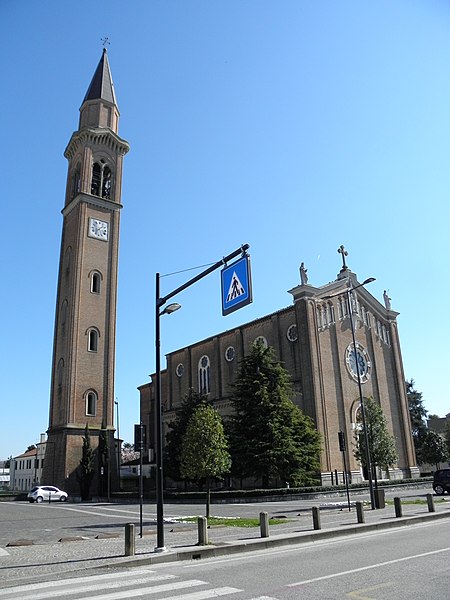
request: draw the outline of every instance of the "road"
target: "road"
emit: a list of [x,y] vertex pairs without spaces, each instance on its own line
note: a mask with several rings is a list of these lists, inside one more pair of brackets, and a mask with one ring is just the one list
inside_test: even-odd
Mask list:
[[63,597],[67,600],[117,600],[133,598],[165,600],[200,600],[220,597],[238,600],[291,600],[301,598],[316,600],[352,599],[357,600],[409,600],[420,597],[435,600],[448,597],[450,586],[450,540],[448,519],[409,527],[315,542],[302,545],[206,560],[154,565],[148,568],[138,567],[134,569],[111,568],[104,572],[38,583],[32,583],[0,590],[0,600],[42,600]]
[[[0,547],[4,547],[12,541],[22,539],[32,540],[38,543],[53,543],[64,537],[85,535],[92,536],[99,533],[111,534],[118,533],[122,535],[126,523],[133,522],[138,527],[140,523],[139,504],[52,503],[32,504],[25,502],[0,502]],[[212,515],[227,517],[234,516],[258,518],[261,511],[267,512],[271,516],[285,516],[293,520],[300,520],[309,518],[310,507],[322,504],[331,508],[335,503],[346,503],[346,497],[333,497],[320,500],[292,500],[280,502],[263,502],[232,504],[212,504]],[[167,521],[166,529],[170,529],[175,526],[169,522],[171,518],[204,514],[204,504],[173,504],[167,503],[164,508],[164,515]],[[431,487],[426,489],[388,491],[386,497],[400,496],[406,500],[418,498],[425,499],[425,494],[432,492]],[[145,502],[143,509],[143,528],[154,527],[156,516],[156,505]],[[322,521],[324,525],[336,516],[333,511],[323,510]],[[367,500],[368,494],[352,494],[351,502]]]

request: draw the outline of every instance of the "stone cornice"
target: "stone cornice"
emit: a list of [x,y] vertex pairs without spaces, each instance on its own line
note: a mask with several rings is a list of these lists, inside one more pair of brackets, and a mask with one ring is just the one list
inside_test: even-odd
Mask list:
[[119,211],[123,206],[123,205],[95,196],[83,193],[80,193],[61,211],[64,217],[68,215],[77,205],[81,203],[85,203],[98,208],[105,209],[111,211]]
[[120,155],[124,155],[128,152],[130,148],[129,144],[110,129],[100,128],[85,128],[80,131],[74,132],[64,152],[64,157],[71,161],[80,147],[81,148],[87,145],[100,145],[109,148]]

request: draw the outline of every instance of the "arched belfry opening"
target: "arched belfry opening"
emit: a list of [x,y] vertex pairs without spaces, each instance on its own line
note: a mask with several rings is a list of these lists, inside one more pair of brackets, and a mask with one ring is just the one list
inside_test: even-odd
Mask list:
[[112,172],[110,168],[102,158],[101,160],[94,163],[92,168],[91,187],[91,194],[97,196],[107,199],[110,199],[111,195],[112,177]]

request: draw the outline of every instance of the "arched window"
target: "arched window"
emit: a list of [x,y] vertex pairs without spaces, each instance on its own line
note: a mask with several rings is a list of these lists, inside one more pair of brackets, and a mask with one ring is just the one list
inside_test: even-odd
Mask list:
[[88,351],[91,352],[97,352],[98,348],[98,341],[99,335],[97,330],[95,329],[90,329],[88,332]]
[[317,308],[316,313],[317,311],[317,316],[318,328],[321,329],[323,325],[322,314],[322,308],[321,306],[317,306]]
[[80,191],[80,173],[81,169],[79,164],[78,164],[73,174],[72,183],[72,198],[74,198]]
[[61,321],[61,328],[64,333],[65,329],[67,318],[67,312],[68,304],[67,299],[65,299],[62,304],[61,309],[61,313],[60,317]]
[[86,415],[89,416],[94,416],[96,415],[97,403],[97,394],[93,391],[91,390],[87,392],[86,397]]
[[98,294],[100,294],[101,286],[101,274],[98,272],[92,272],[91,277],[91,293]]
[[200,394],[210,394],[210,361],[208,356],[205,355],[200,358],[198,365],[198,385]]
[[95,162],[92,169],[91,192],[92,195],[99,196],[103,198],[110,199],[111,195],[112,181],[112,171],[102,158],[99,162]]
[[101,183],[101,167],[99,163],[94,163],[92,173],[91,190],[91,194],[94,195],[98,196],[100,195]]

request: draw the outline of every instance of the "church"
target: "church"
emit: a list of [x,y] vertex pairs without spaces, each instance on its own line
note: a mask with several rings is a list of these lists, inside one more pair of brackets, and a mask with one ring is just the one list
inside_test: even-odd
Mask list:
[[[361,283],[346,264],[347,251],[342,245],[338,250],[342,258],[342,266],[335,280],[320,287],[310,286],[304,263],[300,268],[300,281],[289,291],[293,304],[266,316],[169,353],[166,358],[167,364],[161,375],[164,432],[175,417],[176,410],[190,389],[207,394],[220,414],[226,417],[231,411],[230,394],[240,361],[249,351],[255,340],[273,348],[276,356],[291,375],[295,404],[312,419],[322,436],[321,485],[329,485],[336,482],[335,474],[345,470],[338,432],[343,432],[346,440],[345,461],[352,482],[362,481],[368,476],[352,454],[355,436],[361,428],[361,398],[372,397],[380,404],[386,417],[389,431],[395,438],[398,460],[388,473],[380,469],[377,478],[401,479],[419,476],[414,452],[397,322],[398,313],[391,308],[391,300],[385,292],[382,304],[365,287],[371,280]],[[141,418],[151,434],[155,429],[155,375],[149,383],[139,387]],[[350,316],[350,310],[353,314],[353,328]]]
[[[208,395],[216,409],[225,416],[231,412],[230,392],[241,361],[256,340],[271,347],[291,376],[295,393],[294,402],[312,419],[322,436],[321,479],[323,485],[333,483],[333,474],[344,469],[338,433],[342,431],[346,439],[345,460],[353,482],[364,480],[364,472],[353,456],[352,442],[361,425],[361,397],[373,397],[381,406],[397,446],[398,460],[388,473],[380,472],[377,476],[398,479],[418,476],[412,439],[396,313],[391,307],[391,300],[385,295],[383,304],[374,297],[346,264],[347,251],[341,246],[342,267],[334,281],[317,288],[309,284],[305,265],[300,266],[300,281],[289,291],[292,301],[290,305],[266,316],[169,353],[166,366],[161,375],[164,433],[175,416],[175,411],[191,388]],[[104,496],[119,488],[119,469],[114,422],[115,345],[118,259],[123,159],[130,145],[118,135],[119,111],[107,54],[105,48],[81,105],[78,128],[72,135],[63,156],[69,161],[64,206],[55,316],[48,437],[41,483],[55,485],[74,495],[80,492],[80,464],[86,425],[94,458],[92,494]],[[147,426],[149,445],[153,445],[155,426],[155,379],[153,375],[150,382],[139,387],[141,422]],[[109,457],[102,462],[101,446],[109,447]]]

